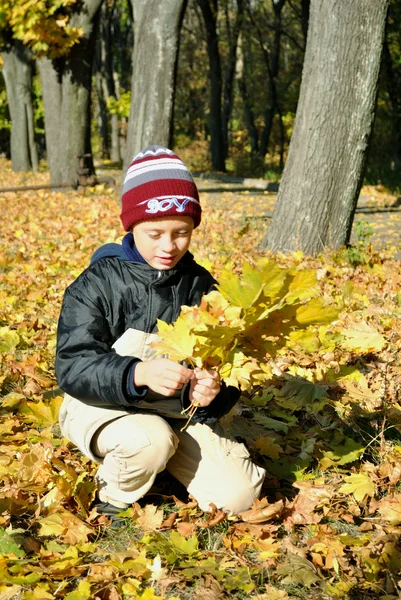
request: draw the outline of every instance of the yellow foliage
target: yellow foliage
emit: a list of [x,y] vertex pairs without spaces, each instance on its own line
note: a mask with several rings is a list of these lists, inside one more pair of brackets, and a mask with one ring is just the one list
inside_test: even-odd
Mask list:
[[12,0],[2,0],[3,19],[11,28],[14,39],[20,40],[34,52],[39,57],[46,55],[55,58],[67,55],[73,46],[79,42],[83,35],[82,27],[74,27],[69,24],[71,11],[80,6],[78,0]]

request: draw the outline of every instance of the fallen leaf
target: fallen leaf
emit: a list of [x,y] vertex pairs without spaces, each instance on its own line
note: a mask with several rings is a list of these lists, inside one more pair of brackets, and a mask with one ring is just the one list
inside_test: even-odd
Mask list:
[[182,535],[185,537],[189,537],[194,534],[198,526],[194,523],[188,522],[183,522],[181,521],[177,523],[177,531]]
[[238,515],[242,520],[251,523],[262,523],[271,519],[278,518],[282,513],[284,509],[284,501],[280,500],[270,505],[266,497],[261,500],[255,499],[253,506],[249,510],[240,512]]
[[144,508],[142,508],[135,502],[135,511],[138,516],[134,519],[138,526],[147,531],[154,530],[160,528],[163,521],[163,510],[159,509],[155,506],[151,504],[146,504]]
[[373,497],[375,492],[375,486],[371,479],[368,475],[361,473],[357,473],[343,478],[346,483],[341,486],[338,491],[345,494],[353,494],[357,502],[362,502],[366,496]]

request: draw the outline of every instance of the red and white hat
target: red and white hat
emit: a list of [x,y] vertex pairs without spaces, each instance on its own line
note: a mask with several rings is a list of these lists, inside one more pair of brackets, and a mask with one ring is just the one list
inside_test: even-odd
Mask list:
[[135,156],[127,171],[123,186],[121,220],[126,231],[130,231],[134,224],[142,221],[169,216],[190,216],[194,221],[194,227],[198,226],[201,220],[201,209],[197,187],[189,171],[182,161],[169,149],[157,145],[147,147]]

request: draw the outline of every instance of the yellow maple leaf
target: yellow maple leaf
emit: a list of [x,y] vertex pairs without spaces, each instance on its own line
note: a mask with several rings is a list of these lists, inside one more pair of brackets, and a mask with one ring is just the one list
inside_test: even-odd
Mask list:
[[341,330],[341,334],[345,337],[345,341],[341,342],[341,346],[348,350],[368,352],[380,352],[386,344],[384,337],[373,327],[364,322],[356,323],[351,329]]
[[285,301],[290,304],[294,303],[295,301],[304,300],[316,296],[319,292],[317,285],[317,279],[316,270],[312,269],[302,270],[291,269],[292,280],[289,284],[289,290],[285,297]]
[[299,307],[296,311],[296,318],[299,324],[304,327],[316,324],[321,325],[326,323],[330,323],[337,319],[338,315],[338,311],[333,305],[324,306],[321,298],[314,298],[306,304]]
[[358,473],[345,477],[344,481],[346,482],[340,487],[339,492],[346,494],[353,494],[357,502],[362,502],[366,496],[373,497],[375,492],[375,488],[374,484],[371,479],[367,474],[362,473]]
[[172,361],[186,361],[192,363],[193,361],[194,348],[197,341],[196,337],[189,328],[184,318],[180,315],[175,323],[171,325],[159,320],[157,322],[159,341],[151,342],[150,346],[154,348],[157,355],[167,355]]
[[218,290],[232,305],[244,308],[250,308],[261,295],[264,285],[264,273],[252,268],[248,263],[244,263],[242,277],[238,276],[231,271],[226,270],[221,273],[219,280]]

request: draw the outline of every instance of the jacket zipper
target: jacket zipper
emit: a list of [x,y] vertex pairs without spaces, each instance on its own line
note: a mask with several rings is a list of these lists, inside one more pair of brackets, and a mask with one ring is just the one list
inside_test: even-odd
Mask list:
[[150,326],[151,322],[152,302],[153,288],[158,281],[162,278],[163,273],[162,271],[158,271],[157,277],[155,281],[151,282],[149,285],[149,301],[148,305],[147,318],[145,326],[146,330],[146,334],[151,332]]

